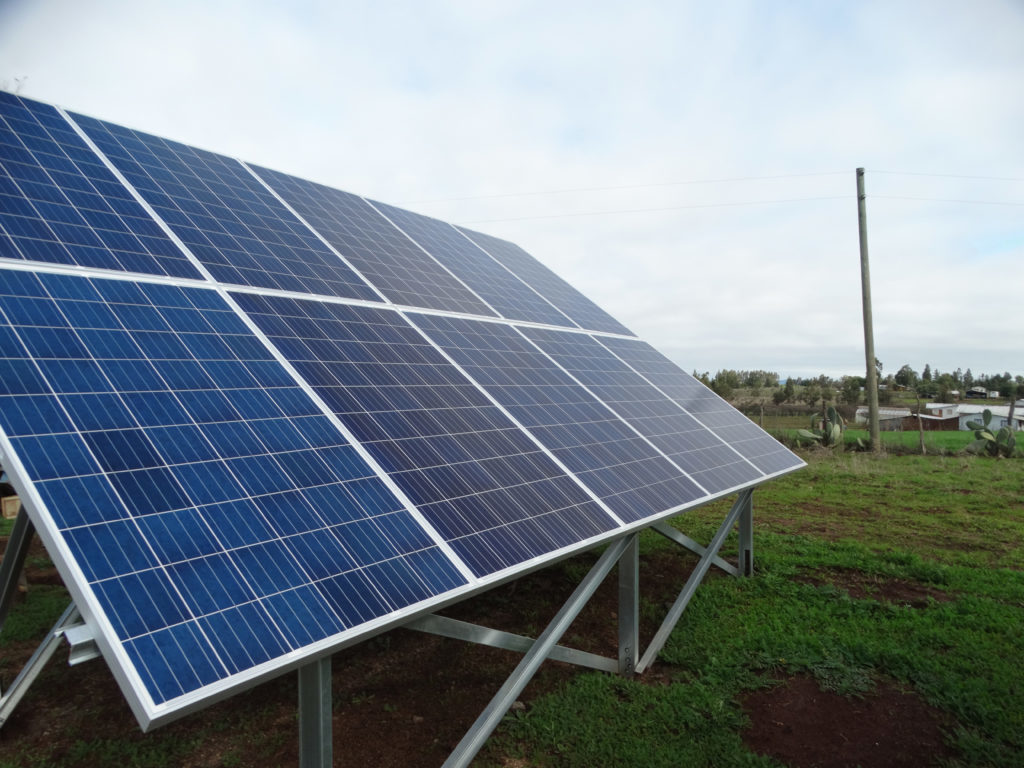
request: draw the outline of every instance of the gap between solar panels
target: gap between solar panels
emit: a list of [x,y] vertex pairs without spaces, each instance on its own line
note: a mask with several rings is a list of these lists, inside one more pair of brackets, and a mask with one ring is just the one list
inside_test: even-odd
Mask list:
[[[329,654],[394,627],[408,626],[527,652],[524,663],[467,738],[482,743],[507,697],[548,655],[608,670],[639,671],[650,664],[711,563],[728,530],[741,519],[741,572],[751,570],[750,492],[758,484],[804,466],[798,458],[523,250],[506,241],[233,159],[0,92],[0,456],[24,507],[0,569],[1,609],[34,529],[43,541],[74,601],[0,705],[5,716],[63,637],[72,643],[74,660],[102,655],[144,730],[174,719],[287,671],[300,668],[303,752],[323,762]],[[442,607],[584,550],[607,545],[602,568],[614,566],[619,548],[635,561],[635,532],[650,527],[702,555],[701,563],[644,655],[626,632],[617,662],[557,647],[560,626],[586,599],[574,597],[538,641],[454,623],[433,614]],[[736,493],[740,499],[706,550],[663,522],[678,513]],[[581,596],[601,579],[593,574],[580,586]]]

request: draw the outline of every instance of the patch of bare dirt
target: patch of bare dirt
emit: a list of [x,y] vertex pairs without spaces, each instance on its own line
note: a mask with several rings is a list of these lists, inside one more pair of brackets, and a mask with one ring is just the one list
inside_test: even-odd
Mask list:
[[953,595],[919,582],[896,578],[888,578],[854,569],[817,569],[797,576],[795,580],[817,586],[828,584],[846,591],[853,599],[871,599],[914,608],[923,608],[928,606],[930,601],[941,602],[949,602],[955,599]]
[[922,768],[938,765],[956,755],[943,739],[943,728],[950,725],[943,713],[927,705],[914,693],[889,682],[880,682],[873,691],[861,698],[849,698],[821,690],[812,678],[797,676],[784,680],[776,687],[751,693],[744,698],[743,707],[752,723],[743,735],[744,742],[752,751],[773,757],[793,768]]

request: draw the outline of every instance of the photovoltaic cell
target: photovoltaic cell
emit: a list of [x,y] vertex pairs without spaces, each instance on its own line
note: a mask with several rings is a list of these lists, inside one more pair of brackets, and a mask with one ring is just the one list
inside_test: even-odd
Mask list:
[[0,91],[0,257],[187,278],[200,278],[199,273],[54,107],[25,99]]
[[501,239],[471,230],[459,227],[461,231],[488,254],[547,300],[581,327],[590,330],[622,334],[633,336],[632,332],[553,272],[517,245]]
[[409,317],[449,355],[592,490],[624,521],[633,522],[653,516],[707,495],[611,411],[530,344],[516,329],[498,323],[416,314]]
[[694,419],[678,404],[660,391],[595,339],[585,334],[524,327],[523,333],[626,421],[646,437],[707,491],[715,493],[743,485],[763,477],[762,473],[718,436]]
[[363,199],[358,196],[264,168],[252,166],[255,171],[369,281],[391,301],[397,304],[484,315],[494,314],[484,303]]
[[331,422],[217,293],[207,289],[0,270],[0,425],[41,498],[58,539],[81,570],[85,599],[101,613],[156,706],[466,583],[463,577]]
[[492,259],[453,225],[415,213],[374,201],[373,205],[474,291],[502,316],[510,319],[573,327],[574,323],[531,288],[496,261]]
[[489,400],[395,311],[329,303],[237,294],[235,299],[373,456],[476,575],[484,576],[563,548],[615,528],[615,523],[599,506]]
[[75,121],[209,271],[215,280],[226,283],[377,301],[376,294],[236,160],[98,120],[74,114]]
[[800,467],[804,463],[791,452],[709,389],[677,366],[644,341],[609,338],[601,338],[600,342],[631,367],[638,372],[764,472],[770,474]]

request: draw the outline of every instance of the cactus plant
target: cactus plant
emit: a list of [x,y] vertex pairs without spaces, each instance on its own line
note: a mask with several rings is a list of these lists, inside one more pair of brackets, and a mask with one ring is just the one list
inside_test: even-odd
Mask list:
[[817,428],[818,417],[812,417],[810,430],[797,429],[797,441],[803,441],[816,442],[826,447],[842,446],[843,442],[843,435],[845,428],[845,423],[842,417],[833,406],[828,406],[825,417],[821,422],[821,429]]
[[997,457],[1010,457],[1021,454],[1016,447],[1016,438],[1012,429],[1008,426],[1004,426],[994,433],[991,427],[992,414],[990,409],[984,409],[982,416],[982,422],[974,421],[967,421],[967,427],[974,430],[975,440],[966,446],[966,450],[978,454],[985,454]]

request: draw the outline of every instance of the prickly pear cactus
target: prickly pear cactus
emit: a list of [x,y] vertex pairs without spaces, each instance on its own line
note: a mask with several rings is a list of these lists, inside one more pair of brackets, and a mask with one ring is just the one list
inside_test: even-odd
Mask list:
[[982,416],[982,422],[972,421],[967,422],[967,427],[974,430],[975,440],[966,447],[967,451],[978,454],[985,454],[997,457],[1011,457],[1021,455],[1016,445],[1016,437],[1012,429],[1008,426],[1004,426],[996,432],[991,431],[992,412],[988,409],[984,409]]
[[827,410],[821,429],[817,428],[818,416],[811,417],[811,430],[797,430],[797,442],[815,442],[827,447],[843,446],[843,435],[845,428],[845,422],[834,407],[830,406]]

